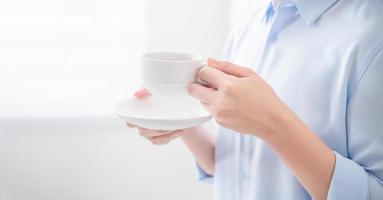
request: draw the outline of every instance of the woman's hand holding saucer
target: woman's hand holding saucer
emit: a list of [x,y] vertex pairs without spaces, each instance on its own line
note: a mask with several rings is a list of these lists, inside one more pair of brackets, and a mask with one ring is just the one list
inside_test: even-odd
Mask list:
[[[186,133],[189,129],[178,130],[172,131],[164,131],[152,130],[139,127],[136,126],[132,124],[127,123],[128,128],[137,128],[139,132],[140,135],[150,141],[152,144],[159,145],[167,144],[181,135]],[[136,91],[134,95],[137,99],[142,99],[150,95],[152,95],[145,89],[141,89],[137,91]]]

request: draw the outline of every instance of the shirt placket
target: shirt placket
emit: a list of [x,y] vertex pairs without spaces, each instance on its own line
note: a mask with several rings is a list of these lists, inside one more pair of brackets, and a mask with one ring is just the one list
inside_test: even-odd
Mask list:
[[[280,31],[296,18],[297,14],[297,10],[295,6],[292,2],[286,1],[281,1],[277,6],[275,16],[273,16],[269,31],[265,40],[264,49],[261,54],[259,58],[258,69],[262,71],[262,67],[261,63],[264,57],[267,55],[270,45],[277,41]],[[249,152],[248,136],[240,135],[239,138],[239,148],[240,152],[239,159],[239,200],[246,200],[247,188],[248,182],[250,178],[249,175],[251,168],[250,163]]]
[[298,13],[297,14],[297,9],[294,3],[289,1],[280,1],[276,6],[274,10],[274,12],[271,12],[273,16],[267,18],[271,18],[270,23],[270,27],[268,28],[268,32],[263,45],[263,50],[257,62],[258,69],[258,73],[262,73],[262,63],[264,59],[268,53],[270,48],[272,44],[276,42],[278,38],[281,31],[290,23],[297,17]]
[[240,200],[244,200],[246,197],[246,193],[247,175],[247,171],[246,166],[249,164],[245,161],[247,161],[247,157],[245,149],[246,148],[245,139],[243,135],[240,135],[240,143],[239,141],[240,147],[240,155],[239,166],[240,164],[239,171],[239,181],[240,179],[239,186],[239,198]]

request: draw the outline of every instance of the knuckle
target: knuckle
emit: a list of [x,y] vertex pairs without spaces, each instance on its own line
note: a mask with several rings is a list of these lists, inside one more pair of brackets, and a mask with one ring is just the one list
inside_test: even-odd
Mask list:
[[159,140],[155,139],[150,139],[150,142],[154,145],[159,145],[159,143],[160,145]]
[[215,119],[216,122],[221,125],[225,125],[225,123],[222,117],[216,116]]
[[221,99],[217,102],[215,111],[213,115],[217,122],[217,123],[222,124],[224,124],[226,119],[229,114],[230,116],[230,106],[227,101]]
[[236,90],[237,84],[235,81],[230,81],[226,83],[223,88],[223,93],[227,95],[227,94],[231,94]]
[[216,122],[221,125],[225,127],[226,127],[228,123],[227,122],[227,117],[225,113],[223,112],[217,112],[216,116],[214,117]]
[[196,92],[196,88],[194,84],[191,84],[188,88],[188,93],[192,95],[194,95]]
[[148,133],[144,132],[139,132],[139,135],[146,138],[150,138],[150,135]]
[[149,136],[144,134],[140,134],[140,136],[146,139],[150,140],[152,138]]
[[146,135],[142,132],[140,130],[139,133],[138,131],[139,135],[144,136]]
[[253,70],[247,67],[244,68],[245,73],[252,74],[254,73]]
[[155,138],[151,138],[150,140],[152,144],[157,145],[161,145],[169,143],[169,139],[167,139],[163,137],[159,137]]
[[216,120],[221,121],[222,120],[224,116],[223,117],[224,113],[224,112],[221,105],[218,105],[215,113],[214,113]]
[[166,135],[171,133],[173,131],[164,130],[160,130],[162,131],[157,131],[157,134]]
[[223,67],[227,67],[231,65],[232,65],[232,63],[228,61],[224,61],[221,63]]
[[221,120],[223,116],[223,114],[224,110],[223,112],[224,107],[222,103],[220,102],[222,101],[219,101],[216,106],[216,108],[213,114],[216,120]]
[[140,133],[145,133],[146,131],[146,129],[142,128],[139,127],[138,130]]
[[200,77],[204,77],[208,74],[208,70],[210,70],[206,67],[204,67],[200,69],[198,73],[199,78]]

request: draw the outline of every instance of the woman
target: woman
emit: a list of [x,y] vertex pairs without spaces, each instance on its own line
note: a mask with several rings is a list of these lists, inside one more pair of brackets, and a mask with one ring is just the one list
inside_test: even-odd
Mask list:
[[[373,200],[383,199],[383,88],[383,25],[383,2],[379,0],[310,0],[278,1],[274,0],[263,9],[256,12],[232,33],[224,53],[224,59],[231,62],[223,62],[212,59],[208,59],[208,66],[201,69],[198,77],[215,88],[209,88],[196,83],[189,86],[189,94],[201,101],[202,105],[210,112],[221,127],[217,139],[201,126],[172,132],[139,129],[140,134],[156,144],[164,144],[180,136],[195,157],[202,180],[213,181],[217,199],[296,200],[300,199]],[[142,98],[149,94],[143,90],[136,93],[137,98]]]

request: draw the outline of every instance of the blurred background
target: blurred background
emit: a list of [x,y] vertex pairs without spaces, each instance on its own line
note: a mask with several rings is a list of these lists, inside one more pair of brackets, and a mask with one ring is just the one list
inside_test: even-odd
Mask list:
[[196,182],[193,158],[179,140],[165,146],[153,146],[138,136],[136,132],[127,128],[113,113],[112,106],[115,101],[128,97],[141,85],[139,74],[140,55],[147,51],[171,51],[186,52],[219,58],[227,36],[235,24],[258,7],[264,4],[266,0],[86,0],[1,0],[0,5],[0,200],[103,200],[214,199],[211,185]]

